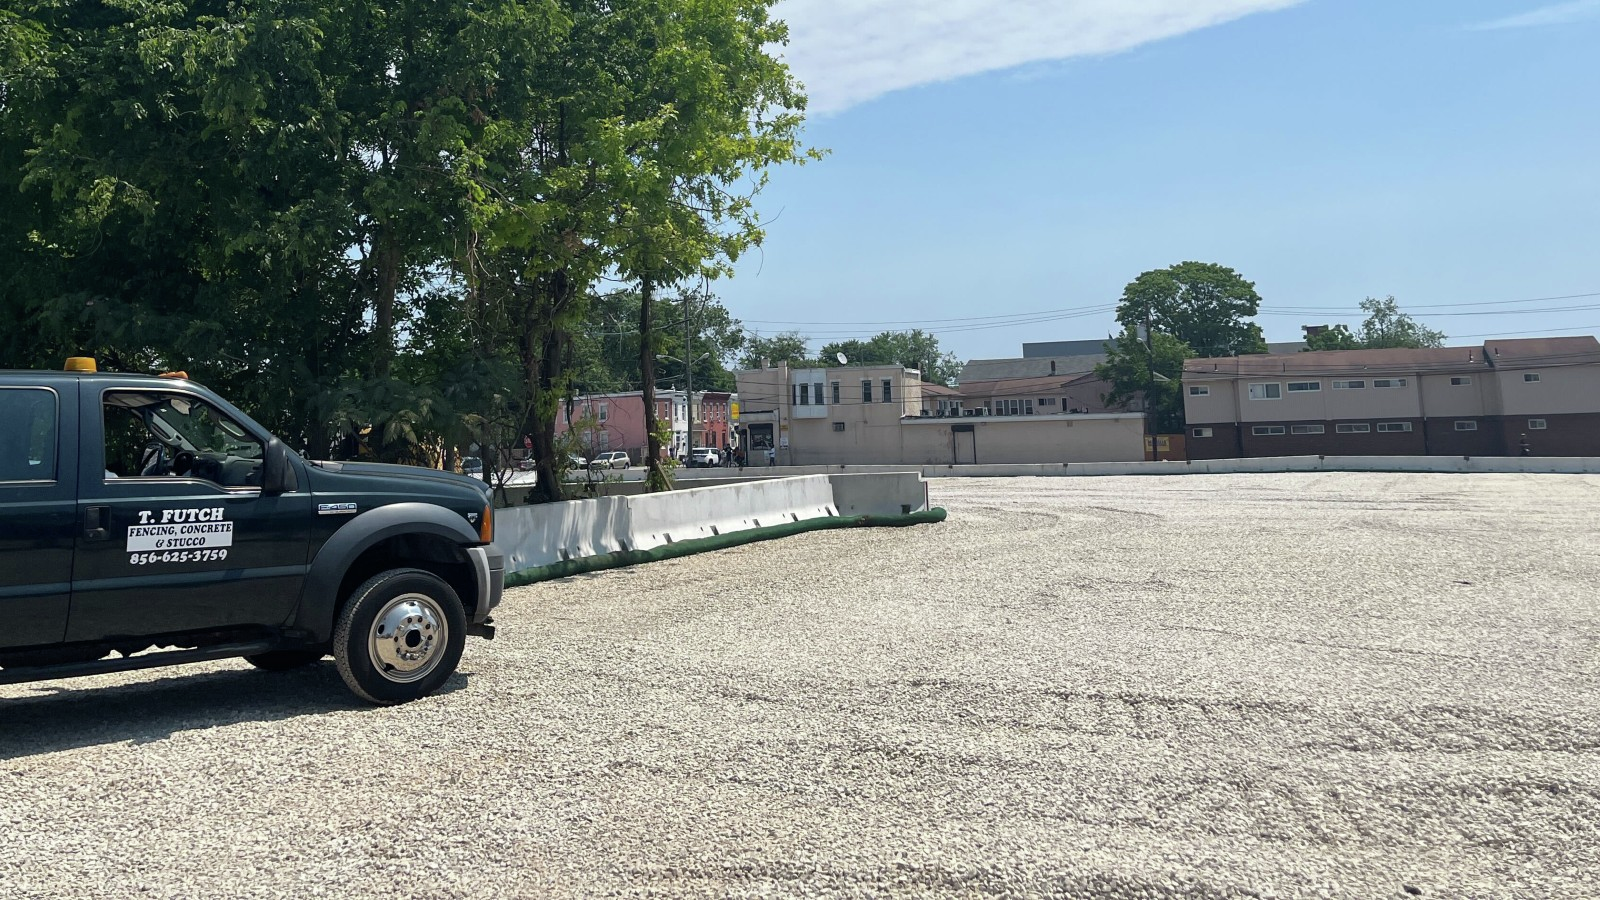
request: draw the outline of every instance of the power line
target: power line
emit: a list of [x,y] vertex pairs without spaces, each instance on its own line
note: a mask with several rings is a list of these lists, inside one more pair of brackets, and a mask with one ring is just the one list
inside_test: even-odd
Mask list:
[[[1435,309],[1488,306],[1516,305],[1530,303],[1549,302],[1600,297],[1600,291],[1567,295],[1509,300],[1411,305],[1406,305],[1402,311],[1421,309]],[[1343,307],[1279,306],[1274,306],[1274,310],[1285,312],[1314,313],[1361,312],[1359,308],[1355,310]]]

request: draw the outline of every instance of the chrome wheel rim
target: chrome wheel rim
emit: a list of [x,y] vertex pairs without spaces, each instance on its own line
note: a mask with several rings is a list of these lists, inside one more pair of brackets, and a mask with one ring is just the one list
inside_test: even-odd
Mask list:
[[408,593],[392,599],[375,618],[369,641],[371,656],[379,674],[391,682],[410,683],[425,677],[437,668],[449,639],[447,620],[437,602],[424,594]]

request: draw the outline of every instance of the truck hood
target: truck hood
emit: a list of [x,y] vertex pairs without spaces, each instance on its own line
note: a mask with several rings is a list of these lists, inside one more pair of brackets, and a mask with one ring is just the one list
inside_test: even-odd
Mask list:
[[490,486],[480,479],[445,471],[415,466],[362,462],[334,461],[308,461],[309,465],[320,470],[337,474],[374,477],[389,480],[399,479],[432,483],[443,483],[463,487],[470,487],[487,497],[491,491]]

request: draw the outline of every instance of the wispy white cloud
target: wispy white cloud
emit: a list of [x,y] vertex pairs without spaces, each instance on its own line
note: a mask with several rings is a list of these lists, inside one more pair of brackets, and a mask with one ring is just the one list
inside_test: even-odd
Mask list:
[[1528,12],[1468,26],[1474,30],[1493,30],[1566,24],[1592,18],[1600,17],[1600,0],[1570,0],[1534,9]]
[[809,91],[813,112],[836,112],[893,91],[1036,62],[1109,54],[1258,13],[1288,8],[1305,0],[780,0],[775,13],[790,23],[791,42],[784,54]]

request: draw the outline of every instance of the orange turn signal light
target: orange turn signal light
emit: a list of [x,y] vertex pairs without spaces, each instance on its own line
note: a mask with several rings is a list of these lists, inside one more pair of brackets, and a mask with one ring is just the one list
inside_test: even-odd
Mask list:
[[64,371],[87,372],[97,372],[97,363],[94,357],[70,357],[65,360]]

